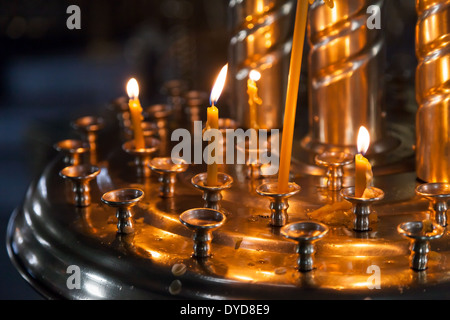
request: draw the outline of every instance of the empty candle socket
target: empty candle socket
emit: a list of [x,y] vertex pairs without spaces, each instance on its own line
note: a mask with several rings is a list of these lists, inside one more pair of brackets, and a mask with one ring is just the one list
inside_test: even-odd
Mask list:
[[233,183],[233,178],[227,174],[219,172],[217,176],[218,186],[210,186],[206,185],[207,179],[207,173],[202,173],[198,174],[191,179],[192,185],[203,192],[203,196],[202,197],[205,202],[205,208],[220,210],[220,201],[222,200],[222,196],[221,192],[231,187]]
[[270,202],[271,218],[271,225],[277,227],[282,227],[288,223],[288,215],[287,211],[289,207],[288,199],[298,193],[302,189],[296,183],[290,182],[288,186],[288,192],[282,194],[278,193],[278,182],[272,182],[263,184],[257,187],[256,192],[260,195],[269,198]]
[[160,196],[164,198],[169,198],[174,196],[176,178],[176,174],[184,172],[187,170],[188,166],[187,162],[182,159],[174,159],[167,157],[158,157],[153,159],[149,162],[149,166],[151,170],[159,174],[158,180],[160,183]]
[[428,200],[431,211],[434,213],[434,218],[435,222],[441,226],[446,227],[448,223],[447,221],[448,201],[450,198],[450,184],[446,183],[426,183],[416,187],[416,194]]
[[308,272],[314,269],[314,260],[315,248],[314,243],[324,237],[328,232],[329,228],[325,225],[321,223],[310,221],[301,221],[299,222],[292,223],[281,228],[281,234],[288,239],[293,240],[297,242],[297,247],[296,251],[298,254],[298,258],[297,263],[299,271],[304,272]]
[[206,258],[211,256],[211,243],[213,238],[212,233],[215,230],[221,227],[226,221],[226,216],[221,212],[213,209],[205,208],[197,208],[184,211],[179,218],[182,224],[194,231],[193,239],[194,243],[194,251],[193,256],[197,258]]
[[89,151],[89,145],[81,140],[71,139],[68,139],[57,142],[54,146],[55,149],[60,152],[64,154],[63,163],[67,166],[78,165],[82,163],[81,156]]
[[71,181],[72,185],[73,204],[78,207],[85,207],[91,205],[90,184],[89,186],[90,181],[97,177],[101,170],[97,167],[92,165],[77,165],[67,167],[60,171],[60,176]]
[[326,176],[327,174],[327,186],[328,190],[334,191],[341,190],[343,185],[344,166],[351,164],[354,160],[354,156],[352,154],[341,152],[325,152],[315,157],[315,163],[320,166],[327,168]]
[[442,237],[445,231],[445,228],[436,223],[432,223],[432,230],[425,230],[423,221],[415,221],[411,222],[406,222],[398,225],[397,230],[400,234],[412,240],[410,248],[411,252],[410,259],[410,266],[413,270],[418,271],[422,271],[427,269],[428,265],[428,254],[430,250],[430,241]]
[[133,215],[131,209],[134,206],[142,199],[144,195],[143,191],[139,189],[129,188],[123,188],[110,191],[104,194],[101,199],[103,203],[104,203],[111,207],[116,208],[116,216],[118,220],[117,225],[117,232],[123,234],[129,234],[134,232],[134,226]]
[[159,150],[160,144],[160,140],[148,136],[145,140],[145,148],[136,149],[134,140],[127,141],[122,145],[122,149],[127,153],[134,157],[134,164],[136,168],[136,173],[138,177],[148,177],[151,171],[148,165],[152,156]]

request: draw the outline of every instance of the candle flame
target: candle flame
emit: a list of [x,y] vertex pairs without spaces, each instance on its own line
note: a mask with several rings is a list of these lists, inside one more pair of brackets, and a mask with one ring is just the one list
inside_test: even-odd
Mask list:
[[226,79],[228,68],[228,64],[226,64],[221,70],[216,80],[211,93],[210,100],[211,105],[215,105],[217,102],[223,90]]
[[139,86],[137,80],[134,78],[132,78],[128,81],[127,86],[127,92],[130,99],[137,99],[139,95]]
[[260,72],[259,72],[255,70],[251,70],[249,74],[249,78],[254,81],[256,81],[260,80],[261,76]]
[[357,147],[358,153],[365,154],[367,151],[369,147],[370,143],[370,135],[367,129],[363,126],[361,126],[359,130],[358,136],[357,139]]

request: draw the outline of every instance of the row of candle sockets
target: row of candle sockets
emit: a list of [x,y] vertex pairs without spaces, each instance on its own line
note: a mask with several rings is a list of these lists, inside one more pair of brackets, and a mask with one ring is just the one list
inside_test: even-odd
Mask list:
[[[288,199],[301,191],[300,187],[294,182],[289,183],[289,192],[282,194],[277,193],[277,182],[262,184],[255,189],[257,193],[270,199],[271,225],[275,227],[281,227],[281,233],[287,238],[298,242],[298,263],[300,272],[313,270],[314,243],[326,235],[329,228],[324,224],[313,221],[301,221],[288,224]],[[89,183],[100,173],[100,169],[93,164],[91,155],[89,164],[81,164],[81,154],[95,151],[97,132],[104,127],[103,119],[96,117],[83,117],[74,122],[72,126],[82,133],[84,140],[65,140],[56,144],[55,148],[65,154],[64,162],[67,166],[59,174],[73,183],[73,204],[80,207],[87,206],[91,203]],[[213,188],[206,185],[206,173],[201,173],[191,179],[192,185],[203,192],[204,208],[195,208],[180,214],[180,221],[194,232],[194,257],[205,258],[211,255],[212,232],[223,225],[226,220],[225,214],[221,211],[220,202],[222,198],[221,191],[231,187],[234,179],[225,173],[218,173],[219,184]],[[404,223],[398,226],[398,232],[407,237],[413,239],[411,261],[411,267],[415,270],[423,270],[427,268],[427,255],[429,251],[429,241],[441,237],[444,233],[447,222],[447,202],[450,197],[450,185],[442,183],[426,183],[416,187],[416,193],[429,200],[434,212],[435,221],[428,232],[424,232],[424,223],[420,221]],[[164,198],[174,197],[176,174],[187,171],[188,165],[181,160],[174,162],[171,158],[163,157],[150,158],[158,149],[158,139],[147,136],[149,147],[137,153],[131,140],[123,144],[122,149],[138,158],[135,164],[138,169],[137,174],[149,175],[141,170],[145,167],[159,174],[160,196]],[[126,188],[111,191],[104,194],[101,200],[110,206],[117,208],[117,233],[134,233],[134,228],[131,208],[143,198],[144,194],[140,189]],[[382,200],[384,194],[382,190],[374,188],[376,198],[359,198],[354,196],[354,186],[341,189],[343,198],[352,203],[352,210],[355,216],[354,223],[354,230],[360,232],[369,231],[371,205],[376,202]],[[328,189],[334,191],[342,188],[343,167],[352,163],[353,155],[327,152],[316,157],[316,164],[327,167]],[[146,160],[141,159],[144,152]]]

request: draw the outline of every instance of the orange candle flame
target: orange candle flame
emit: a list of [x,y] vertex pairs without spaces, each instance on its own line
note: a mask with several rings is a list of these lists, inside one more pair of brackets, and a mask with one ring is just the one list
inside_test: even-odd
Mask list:
[[132,78],[128,81],[127,86],[127,91],[129,98],[134,100],[138,98],[139,94],[139,86],[137,80],[134,78]]
[[211,105],[215,105],[220,97],[221,94],[224,87],[227,75],[228,68],[228,64],[226,64],[221,70],[216,80],[211,93],[210,99],[210,103]]

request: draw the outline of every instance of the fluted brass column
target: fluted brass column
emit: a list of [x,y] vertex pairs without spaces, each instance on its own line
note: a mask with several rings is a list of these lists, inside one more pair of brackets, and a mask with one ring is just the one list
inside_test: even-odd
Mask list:
[[323,2],[316,1],[310,8],[308,31],[308,38],[311,49],[308,62],[309,70],[309,134],[303,141],[304,146],[317,152],[322,152],[327,149],[355,149],[359,127],[363,125],[369,130],[373,143],[381,140],[386,135],[384,125],[384,114],[382,100],[383,95],[384,53],[385,42],[383,35],[383,29],[369,28],[367,22],[371,15],[367,13],[369,7],[376,4],[382,11],[384,0],[335,0],[335,5],[333,9],[328,8]]
[[450,182],[450,69],[450,0],[417,0],[416,5],[418,20],[416,28],[416,53],[418,60],[418,65],[416,75],[416,97],[419,107],[416,118],[416,170],[418,178],[427,182]]

